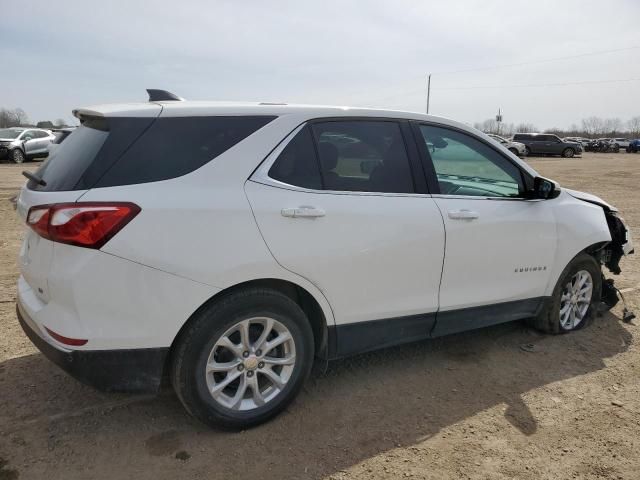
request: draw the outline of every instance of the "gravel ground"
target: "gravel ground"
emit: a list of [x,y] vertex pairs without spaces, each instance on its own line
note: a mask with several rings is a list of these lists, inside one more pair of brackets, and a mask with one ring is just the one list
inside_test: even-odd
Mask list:
[[[39,354],[22,333],[14,315],[16,259],[23,230],[9,201],[22,183],[21,166],[0,164],[0,408],[0,479],[150,478],[353,479],[383,478],[564,479],[639,479],[640,363],[637,326],[621,324],[619,307],[577,333],[556,337],[541,335],[518,322],[355,357],[331,365],[326,375],[315,374],[289,410],[272,422],[249,431],[234,433],[210,431],[188,416],[169,388],[156,397],[101,394],[73,380]],[[537,171],[571,188],[590,191],[618,206],[635,232],[640,232],[640,155],[624,154],[586,154],[580,159],[530,159]],[[624,258],[617,285],[626,289],[628,302],[640,314],[637,288],[640,284],[640,257]]]

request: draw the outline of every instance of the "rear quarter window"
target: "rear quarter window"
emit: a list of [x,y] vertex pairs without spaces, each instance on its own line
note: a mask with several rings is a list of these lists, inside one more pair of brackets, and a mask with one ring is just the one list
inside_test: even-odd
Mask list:
[[104,187],[160,181],[181,176],[196,170],[238,143],[274,119],[273,116],[218,116],[214,117],[174,117],[158,118],[149,128],[118,160],[96,183],[94,187]]
[[152,182],[178,177],[194,171],[235,145],[274,119],[274,116],[213,116],[209,117],[177,117],[153,118],[113,117],[109,118],[97,117],[89,118],[56,148],[36,173],[47,183],[44,187],[31,181],[27,184],[30,189],[46,191],[66,191]]

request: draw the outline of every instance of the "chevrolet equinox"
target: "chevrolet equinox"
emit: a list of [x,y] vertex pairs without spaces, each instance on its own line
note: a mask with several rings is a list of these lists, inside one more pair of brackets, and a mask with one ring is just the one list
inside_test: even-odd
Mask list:
[[32,342],[51,360],[83,382],[108,391],[156,391],[166,375],[188,412],[208,425],[238,429],[264,422],[283,410],[299,392],[316,358],[324,361],[384,347],[522,319],[546,333],[562,334],[584,327],[599,305],[605,283],[601,267],[618,274],[620,256],[632,252],[631,236],[616,209],[594,195],[566,189],[543,177],[495,140],[458,122],[416,113],[355,108],[256,103],[188,102],[165,91],[151,90],[148,103],[97,106],[73,111],[81,124],[35,173],[24,172],[29,179],[18,197],[18,212],[28,226],[20,254],[17,307],[19,321]]

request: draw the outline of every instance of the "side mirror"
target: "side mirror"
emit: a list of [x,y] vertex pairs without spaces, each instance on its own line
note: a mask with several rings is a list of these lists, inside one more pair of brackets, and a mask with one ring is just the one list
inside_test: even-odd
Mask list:
[[28,136],[24,136],[26,137],[23,137],[23,141],[26,142],[32,140],[32,137]]
[[533,197],[539,199],[552,199],[558,197],[560,193],[560,188],[559,184],[554,181],[547,179],[543,177],[535,177],[534,181],[533,192]]

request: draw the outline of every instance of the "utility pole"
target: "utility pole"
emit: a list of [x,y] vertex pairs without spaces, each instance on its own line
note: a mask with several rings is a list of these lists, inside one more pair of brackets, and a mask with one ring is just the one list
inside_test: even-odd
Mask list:
[[429,114],[430,100],[430,92],[431,78],[431,74],[428,74],[427,81],[427,98],[426,113]]
[[501,108],[498,109],[498,113],[496,116],[497,125],[498,135],[502,134],[501,133],[501,129],[500,128],[502,120],[502,117]]

